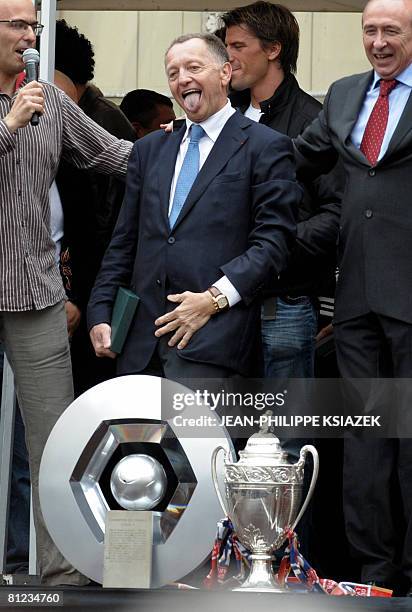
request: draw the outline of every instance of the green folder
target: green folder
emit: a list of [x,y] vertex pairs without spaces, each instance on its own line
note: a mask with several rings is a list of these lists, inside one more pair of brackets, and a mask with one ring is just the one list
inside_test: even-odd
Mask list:
[[119,287],[117,293],[112,315],[111,328],[111,350],[116,353],[121,353],[126,338],[140,299],[137,295],[130,290],[123,287]]

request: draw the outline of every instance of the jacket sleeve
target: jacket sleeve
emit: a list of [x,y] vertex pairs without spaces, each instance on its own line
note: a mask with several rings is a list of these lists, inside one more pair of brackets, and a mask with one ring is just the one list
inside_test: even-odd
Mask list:
[[338,159],[338,155],[332,143],[328,123],[328,108],[333,89],[333,84],[328,92],[324,102],[323,108],[319,114],[307,128],[294,141],[298,180],[304,182],[312,180],[320,175],[329,173],[335,166]]
[[300,210],[300,221],[297,227],[297,239],[286,270],[281,274],[279,279],[271,278],[265,288],[265,293],[281,295],[284,293],[308,295],[318,295],[324,286],[332,286],[337,262],[337,243],[340,219],[340,205],[344,183],[343,171],[339,163],[329,175],[323,175],[314,181],[304,185],[306,206],[302,206]]
[[246,251],[220,268],[238,291],[246,305],[250,304],[261,291],[268,275],[273,274],[278,275],[286,266],[289,254],[295,239],[298,206],[303,193],[295,178],[295,165],[290,138],[277,134],[263,147],[252,168],[250,192],[251,202],[251,230],[249,234],[249,245]]
[[[345,178],[342,164],[339,160],[333,170],[326,175],[322,175],[305,186],[309,201],[308,208],[303,209],[297,232],[297,248],[302,251],[302,256],[322,257],[331,253],[331,249],[335,249],[339,229],[340,209],[345,182]],[[304,218],[306,213],[309,218]]]
[[128,160],[133,144],[127,141],[117,139],[92,120],[61,91],[62,101],[63,143],[63,157],[78,168],[95,170],[102,173],[123,177],[126,173]]

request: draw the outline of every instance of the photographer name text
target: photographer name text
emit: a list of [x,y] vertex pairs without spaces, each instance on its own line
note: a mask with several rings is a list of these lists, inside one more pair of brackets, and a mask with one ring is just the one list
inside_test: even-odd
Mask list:
[[222,416],[214,415],[202,415],[198,417],[185,417],[179,414],[173,418],[174,425],[178,427],[211,427],[215,426],[236,427],[251,427],[255,426],[264,427],[323,427],[340,428],[357,427],[361,428],[370,427],[381,427],[380,416],[372,415],[268,415],[264,414],[257,417],[241,415],[226,415]]

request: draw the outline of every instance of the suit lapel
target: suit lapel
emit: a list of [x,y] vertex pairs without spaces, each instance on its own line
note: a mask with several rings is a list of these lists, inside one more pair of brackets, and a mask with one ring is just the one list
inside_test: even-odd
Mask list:
[[373,76],[373,70],[360,76],[359,80],[353,83],[352,87],[348,89],[347,94],[342,112],[342,117],[339,129],[339,138],[350,151],[350,154],[364,164],[369,163],[361,151],[352,143],[351,134],[356,123],[368,89],[371,83]]
[[407,102],[403,112],[396,128],[390,141],[386,152],[381,161],[385,160],[400,144],[401,142],[412,129],[412,95],[410,94]]
[[179,216],[175,224],[174,229],[176,228],[190,211],[202,195],[216,175],[219,173],[229,160],[246,141],[248,137],[243,128],[250,125],[250,121],[238,112],[235,112],[229,119],[222,130],[198,175],[187,198]]
[[176,161],[180,145],[186,130],[186,122],[181,128],[167,136],[167,140],[164,146],[160,147],[158,168],[159,170],[158,181],[161,205],[161,210],[163,219],[169,228],[168,212],[169,208],[170,194],[171,186],[174,174]]

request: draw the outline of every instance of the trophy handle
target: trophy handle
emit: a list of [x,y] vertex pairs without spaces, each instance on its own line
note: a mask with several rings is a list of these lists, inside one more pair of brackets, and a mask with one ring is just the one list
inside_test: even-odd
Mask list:
[[226,507],[222,496],[219,487],[217,476],[216,464],[217,456],[222,449],[225,453],[226,451],[225,447],[219,446],[214,449],[212,455],[211,462],[211,466],[212,478],[217,497],[225,516],[228,516],[228,511]]
[[306,454],[309,452],[313,458],[313,470],[312,477],[308,493],[299,513],[291,528],[292,531],[294,531],[301,518],[306,510],[309,503],[312,497],[315,487],[318,475],[319,467],[319,460],[318,453],[316,449],[313,445],[306,445],[302,447],[300,453],[300,457],[299,461],[294,465],[299,466],[304,466],[306,458]]

